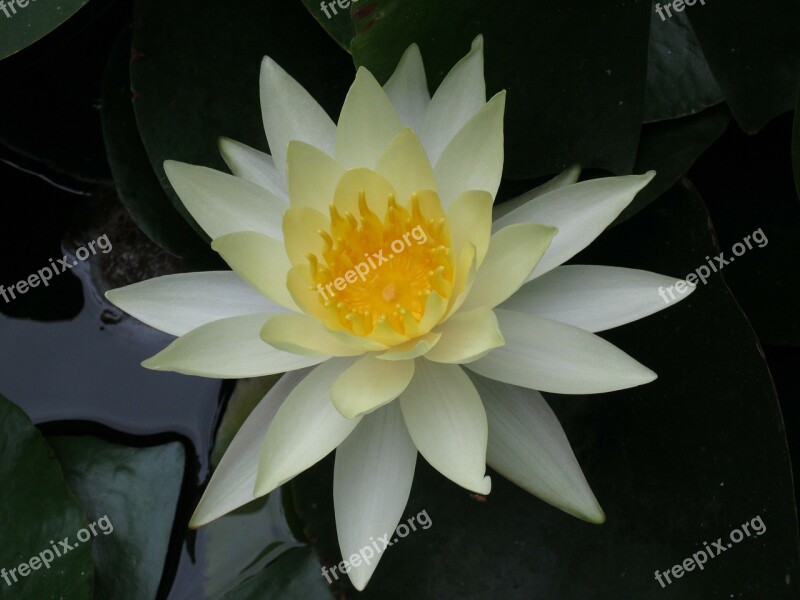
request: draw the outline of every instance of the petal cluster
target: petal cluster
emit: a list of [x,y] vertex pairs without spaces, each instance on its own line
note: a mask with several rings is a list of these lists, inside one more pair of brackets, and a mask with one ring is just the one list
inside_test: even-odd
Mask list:
[[[195,512],[191,525],[200,526],[270,492],[335,450],[334,500],[341,551],[346,557],[397,527],[408,499],[418,452],[447,478],[473,493],[488,494],[492,488],[486,465],[540,498],[588,522],[605,520],[559,423],[539,391],[578,394],[608,392],[645,384],[657,375],[595,333],[651,315],[665,306],[656,290],[674,283],[673,278],[631,269],[563,264],[589,245],[652,179],[654,173],[577,182],[576,168],[494,210],[493,203],[502,176],[504,91],[487,100],[483,69],[483,42],[480,36],[431,97],[419,48],[411,46],[384,87],[364,68],[359,69],[336,124],[299,83],[268,57],[262,63],[260,87],[263,119],[271,156],[224,138],[219,147],[232,174],[169,160],[164,167],[174,189],[233,272],[181,274],[154,279],[109,292],[108,299],[145,323],[179,337],[143,365],[150,368],[217,378],[240,378],[286,373],[256,407],[230,445]],[[363,590],[378,560],[350,570],[352,584]]]

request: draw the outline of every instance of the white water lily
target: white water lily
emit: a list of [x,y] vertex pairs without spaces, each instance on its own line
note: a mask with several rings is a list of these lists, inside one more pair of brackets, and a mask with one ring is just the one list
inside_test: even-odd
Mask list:
[[[666,306],[656,290],[676,283],[674,278],[623,268],[575,265],[560,266],[593,241],[653,177],[653,173],[580,182],[577,168],[501,207],[492,223],[492,206],[502,175],[504,91],[486,101],[481,37],[430,97],[418,46],[410,47],[383,88],[365,68],[359,68],[336,125],[305,89],[268,57],[261,64],[261,96],[264,124],[272,157],[225,138],[220,151],[234,175],[168,160],[165,170],[178,195],[233,271],[170,275],[111,291],[107,298],[136,318],[179,339],[143,364],[149,368],[217,378],[243,378],[286,372],[244,423],[215,472],[191,522],[199,527],[277,488],[336,449],[333,496],[340,547],[345,559],[398,526],[409,496],[418,452],[447,478],[474,493],[490,493],[487,465],[529,492],[579,518],[598,524],[605,519],[556,418],[539,392],[582,394],[608,392],[649,383],[657,375],[594,333],[648,316]],[[378,563],[375,559],[348,572],[355,587],[363,590]],[[356,265],[376,257],[368,277],[349,276]],[[407,236],[414,229],[424,232],[425,241]],[[389,249],[406,234],[402,252]]]

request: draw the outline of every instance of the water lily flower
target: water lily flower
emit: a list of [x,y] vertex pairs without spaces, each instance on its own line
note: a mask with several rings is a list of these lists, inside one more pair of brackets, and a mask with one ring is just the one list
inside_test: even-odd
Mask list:
[[[382,87],[368,70],[359,68],[336,125],[308,92],[270,58],[262,60],[260,87],[263,119],[271,156],[225,138],[220,152],[233,174],[167,160],[164,168],[177,194],[233,271],[178,274],[157,278],[108,292],[110,301],[150,326],[179,337],[143,366],[153,369],[217,378],[246,378],[286,372],[244,423],[217,468],[191,522],[199,527],[281,486],[335,450],[334,505],[340,548],[346,558],[397,527],[409,496],[418,452],[443,475],[474,494],[490,493],[486,465],[544,501],[591,523],[605,519],[562,429],[540,392],[567,394],[603,393],[645,384],[657,378],[652,371],[595,334],[645,317],[667,306],[656,290],[674,284],[676,279],[633,269],[562,264],[591,243],[622,211],[655,174],[603,178],[577,183],[578,169],[570,169],[546,185],[492,211],[503,168],[504,91],[486,100],[481,37],[430,97],[419,47],[409,46],[392,77]],[[364,589],[381,556],[348,572],[355,588]]]

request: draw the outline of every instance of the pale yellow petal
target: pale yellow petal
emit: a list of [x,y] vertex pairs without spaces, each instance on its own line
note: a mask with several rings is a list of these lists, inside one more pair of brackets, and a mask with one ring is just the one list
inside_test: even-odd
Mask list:
[[331,157],[312,145],[297,141],[293,141],[288,144],[287,154],[288,190],[290,202],[293,207],[310,207],[327,214],[328,207],[333,198],[337,183],[344,172],[343,168]]
[[384,361],[368,354],[360,359],[337,378],[331,389],[331,397],[335,407],[345,418],[353,418],[367,414],[395,399],[405,390],[412,378],[414,371],[414,361]]
[[313,208],[304,206],[289,208],[283,215],[283,229],[285,248],[290,262],[293,266],[304,265],[309,266],[308,255],[312,254],[321,257],[325,244],[320,231],[326,232],[330,231],[330,219],[323,213]]
[[422,190],[437,190],[433,169],[415,133],[410,128],[405,128],[396,135],[378,160],[376,170],[380,174],[390,182],[396,191],[398,201],[402,204],[406,203],[411,197],[412,193]]
[[336,131],[336,161],[347,169],[361,167],[374,168],[379,156],[395,135],[402,129],[402,125],[392,104],[384,90],[367,69],[360,67],[345,100]]
[[496,318],[492,310],[484,307],[460,312],[449,319],[434,331],[443,335],[439,343],[426,354],[425,358],[435,362],[457,364],[464,364],[481,358],[493,349],[503,346],[505,341]]
[[488,192],[472,190],[463,193],[456,198],[447,211],[447,220],[450,227],[452,241],[451,246],[455,255],[459,256],[462,249],[466,243],[470,243],[476,247],[476,263],[478,267],[482,264],[489,246],[491,235],[493,197]]
[[468,310],[482,306],[493,308],[507,299],[523,285],[549,246],[557,232],[556,228],[535,224],[518,224],[504,228],[492,237],[486,259],[478,271],[474,285],[460,310]]

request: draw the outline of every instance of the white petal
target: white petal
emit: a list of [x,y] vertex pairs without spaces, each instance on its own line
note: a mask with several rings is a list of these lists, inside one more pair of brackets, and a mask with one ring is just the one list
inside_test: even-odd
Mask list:
[[494,222],[493,228],[494,232],[512,223],[539,223],[556,227],[559,233],[529,279],[534,279],[560,265],[588,246],[622,211],[633,199],[638,192],[650,182],[655,175],[654,170],[643,175],[599,178],[564,187],[548,193],[514,210]]
[[264,57],[261,65],[260,84],[260,99],[264,126],[270,149],[280,178],[285,182],[286,172],[286,151],[289,142],[295,139],[315,146],[329,155],[334,155],[336,127],[328,115],[304,88],[269,57]]
[[419,133],[424,147],[432,163],[436,163],[445,148],[470,119],[483,107],[486,101],[486,90],[484,77],[483,36],[479,36],[473,41],[471,51],[455,65],[442,82],[427,107]]
[[289,395],[272,421],[261,449],[255,490],[257,494],[265,494],[285,483],[326,456],[345,440],[360,422],[360,418],[346,419],[333,407],[329,390],[337,377],[352,364],[352,359],[332,359],[315,368]]
[[277,196],[288,201],[288,194],[273,160],[270,155],[256,150],[229,138],[221,137],[219,143],[221,155],[233,174],[244,179],[261,186]]
[[[382,554],[374,551],[373,541],[392,535],[400,520],[408,500],[414,474],[417,452],[408,433],[397,402],[365,417],[354,431],[336,450],[333,491],[337,533],[343,558],[351,562],[360,562],[359,566],[351,568],[348,574],[356,589],[363,590],[376,568]],[[351,557],[363,550],[362,556],[374,555],[368,564],[363,561],[352,561]]]
[[254,231],[282,240],[281,219],[287,202],[260,186],[235,176],[204,167],[173,161],[165,161],[164,166],[167,177],[186,208],[192,216],[212,240],[229,233],[244,231]]
[[402,125],[392,104],[383,89],[367,69],[360,67],[344,103],[336,132],[336,161],[345,169],[363,167],[374,169],[379,157],[395,135],[402,129]]
[[580,175],[581,170],[579,165],[573,165],[562,172],[545,183],[513,199],[495,205],[493,216],[495,220],[499,219],[515,209],[538,197],[550,192],[576,183]]
[[264,313],[222,319],[199,327],[179,338],[159,353],[142,363],[145,368],[161,371],[172,371],[185,374],[217,378],[234,378],[255,377],[285,372],[317,364],[324,361],[327,357],[297,355],[279,351],[260,339],[261,326],[273,315]]
[[190,527],[196,528],[206,524],[240,507],[258,497],[254,491],[260,451],[269,426],[278,410],[288,395],[311,370],[303,369],[283,375],[256,407],[244,422],[225,453],[213,475],[190,521]]
[[494,197],[498,190],[502,175],[504,155],[503,144],[503,118],[505,106],[505,90],[493,97],[455,136],[444,150],[435,165],[435,172],[442,204],[445,209],[463,192],[473,190],[483,190],[488,192]]
[[410,384],[399,398],[404,418],[414,444],[426,460],[442,474],[464,488],[480,494],[488,494],[491,488],[491,480],[485,473],[486,448],[488,429],[485,411],[479,396],[468,377],[459,366],[434,364],[422,358],[416,360],[415,374]]
[[674,293],[675,301],[681,300],[689,295],[696,287],[671,277],[640,270],[602,266],[569,265],[559,267],[528,283],[504,303],[501,308],[538,315],[553,320],[572,325],[591,332],[599,332],[641,319],[665,308],[673,302],[668,293],[670,287],[682,282],[683,294]]
[[397,361],[380,360],[374,356],[368,355],[361,358],[341,375],[334,383],[331,390],[331,395],[334,405],[345,418],[351,418],[369,413],[397,398],[405,390],[412,378],[415,364],[413,360]]
[[532,315],[497,308],[495,311],[506,345],[491,352],[483,358],[465,365],[469,369],[488,378],[542,391],[567,394],[587,394],[607,392],[638,386],[653,381],[657,375],[602,338],[578,328]]
[[384,90],[394,106],[402,123],[417,131],[421,130],[423,119],[430,100],[425,71],[419,48],[416,44],[412,44],[405,52],[393,74],[384,86]]
[[171,335],[180,336],[207,323],[228,317],[259,313],[279,314],[286,312],[284,308],[270,301],[255,289],[246,283],[235,273],[228,271],[175,274],[159,277],[108,291],[105,296],[110,302],[144,323]]
[[595,523],[602,523],[606,518],[589,486],[558,419],[539,392],[502,383],[473,375],[471,378],[484,403],[489,425],[489,439],[487,451],[487,462],[495,470],[530,493],[576,517]]

